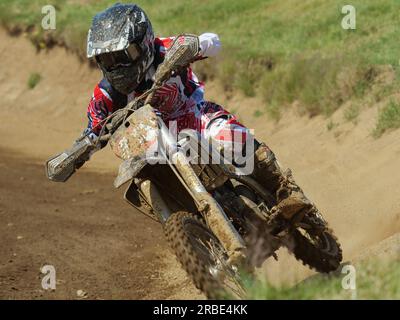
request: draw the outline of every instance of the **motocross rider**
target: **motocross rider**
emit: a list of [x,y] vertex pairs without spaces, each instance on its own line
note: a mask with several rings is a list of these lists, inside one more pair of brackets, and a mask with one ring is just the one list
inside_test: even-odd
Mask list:
[[[160,38],[155,38],[151,23],[144,11],[138,6],[134,4],[116,4],[94,16],[88,35],[87,52],[88,58],[94,58],[102,72],[104,77],[95,87],[87,111],[89,121],[85,134],[90,135],[91,139],[96,139],[101,129],[101,121],[115,111],[125,106],[133,99],[151,87],[157,67],[163,60],[166,50],[173,44],[174,37]],[[157,107],[165,123],[176,121],[178,131],[189,128],[198,131],[208,139],[212,139],[224,145],[233,143],[233,132],[240,132],[244,135],[249,134],[249,130],[238,121],[236,117],[219,105],[209,101],[204,100],[204,84],[198,80],[189,65],[186,70],[172,77],[154,95],[151,104]],[[305,208],[313,208],[312,204],[306,197],[290,175],[284,174],[278,164],[273,152],[263,143],[256,142],[254,158],[254,169],[252,176],[276,197],[277,204],[276,208],[290,216]],[[194,58],[192,62],[217,55],[221,47],[220,41],[217,35],[212,33],[204,33],[199,36],[200,53]]]

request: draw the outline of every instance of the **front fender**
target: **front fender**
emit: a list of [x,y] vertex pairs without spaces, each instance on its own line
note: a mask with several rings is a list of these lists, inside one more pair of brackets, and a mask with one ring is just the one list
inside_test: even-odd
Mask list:
[[138,156],[133,158],[123,161],[119,167],[118,175],[114,181],[114,188],[118,188],[138,175],[141,171],[147,164],[151,165],[163,161],[163,158],[159,157],[140,157]]
[[114,181],[114,188],[118,188],[133,178],[146,166],[147,162],[145,158],[136,157],[134,158],[125,160],[120,164],[118,175]]

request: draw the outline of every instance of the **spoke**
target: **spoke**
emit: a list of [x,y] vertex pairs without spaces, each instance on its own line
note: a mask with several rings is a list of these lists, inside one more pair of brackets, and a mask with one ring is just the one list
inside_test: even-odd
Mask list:
[[[236,273],[229,264],[226,263],[226,259],[222,259],[220,254],[224,252],[215,252],[219,249],[213,244],[215,243],[210,243],[210,251],[213,256],[217,259],[219,263],[222,267],[222,273],[223,279],[219,279],[223,281],[224,286],[228,288],[233,292],[239,297],[243,297],[244,295],[245,290],[244,290],[242,285],[239,280]],[[233,283],[233,286],[228,283],[224,280],[230,280],[231,283]]]
[[221,283],[222,287],[226,289],[229,293],[236,297],[244,299],[245,291],[240,281],[240,278],[231,265],[227,263],[227,256],[224,249],[219,242],[214,239],[211,235],[200,234],[196,232],[196,228],[189,228],[194,226],[187,226],[189,227],[188,231],[192,240],[193,240],[192,244],[197,248],[198,252],[202,254],[209,263],[209,273]]

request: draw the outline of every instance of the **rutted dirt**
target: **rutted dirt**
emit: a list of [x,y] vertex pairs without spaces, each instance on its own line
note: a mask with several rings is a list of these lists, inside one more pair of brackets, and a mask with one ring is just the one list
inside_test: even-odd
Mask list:
[[[0,94],[2,98],[0,109],[0,212],[1,219],[0,266],[0,298],[77,298],[76,290],[85,290],[90,298],[98,299],[113,298],[202,298],[167,250],[161,227],[133,210],[122,198],[123,190],[113,190],[112,183],[119,163],[107,147],[98,154],[66,184],[49,183],[44,176],[43,162],[50,156],[68,147],[86,125],[86,106],[92,90],[101,75],[61,48],[55,48],[48,52],[37,53],[32,45],[22,37],[10,37],[0,30]],[[351,259],[367,248],[400,231],[400,190],[399,179],[400,131],[394,131],[377,140],[370,136],[378,108],[366,108],[360,116],[359,125],[343,124],[342,111],[336,113],[332,119],[342,124],[331,131],[326,130],[326,120],[321,117],[309,119],[291,111],[277,124],[262,117],[252,117],[254,111],[261,108],[259,99],[245,99],[238,94],[228,100],[219,88],[207,84],[208,97],[236,111],[245,124],[255,129],[256,135],[270,145],[283,165],[291,167],[297,180],[322,211],[343,244],[345,260]],[[312,273],[285,252],[279,252],[280,262],[268,262],[262,271],[270,280],[295,282]],[[58,281],[56,292],[44,292],[40,286],[41,276],[39,269],[44,264],[55,264]],[[27,81],[31,72],[39,72],[43,78],[33,90],[28,89]]]
[[[54,184],[49,182],[44,175],[43,165],[32,159],[22,159],[21,156],[1,148],[0,155],[1,183],[0,188],[1,243],[0,248],[0,299],[28,299],[32,298],[55,299],[77,299],[77,290],[83,290],[89,299],[171,299],[179,286],[180,298],[201,297],[182,272],[176,272],[170,279],[164,272],[164,268],[178,268],[165,256],[167,248],[160,225],[132,209],[130,205],[122,200],[123,194],[122,190],[115,191],[112,186],[113,175],[104,173],[85,172],[66,184]],[[56,269],[56,291],[44,291],[41,286],[42,275],[39,269],[44,265],[53,265]],[[182,285],[189,289],[184,290],[180,291]]]

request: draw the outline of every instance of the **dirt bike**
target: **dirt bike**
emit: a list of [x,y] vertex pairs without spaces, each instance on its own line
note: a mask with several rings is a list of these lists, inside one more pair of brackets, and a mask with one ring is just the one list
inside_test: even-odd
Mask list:
[[[142,95],[104,120],[104,125],[96,142],[84,135],[71,149],[49,160],[46,164],[47,177],[54,181],[66,181],[76,169],[77,160],[87,158],[89,153],[103,142],[109,142],[115,154],[123,160],[114,183],[115,188],[129,182],[124,198],[140,212],[162,224],[168,242],[180,262],[197,287],[211,299],[227,297],[244,298],[246,293],[241,276],[243,271],[250,273],[267,259],[276,256],[276,251],[283,246],[287,247],[299,260],[320,272],[329,272],[338,268],[342,258],[340,245],[320,213],[303,211],[288,219],[273,210],[276,203],[274,197],[250,175],[239,175],[229,163],[201,163],[188,160],[180,144],[174,139],[156,110],[149,104],[155,91],[173,75],[190,63],[199,50],[197,36],[183,35],[176,38],[156,72],[154,85]],[[157,153],[148,153],[149,146],[157,140]],[[204,147],[199,143],[197,151]]]

